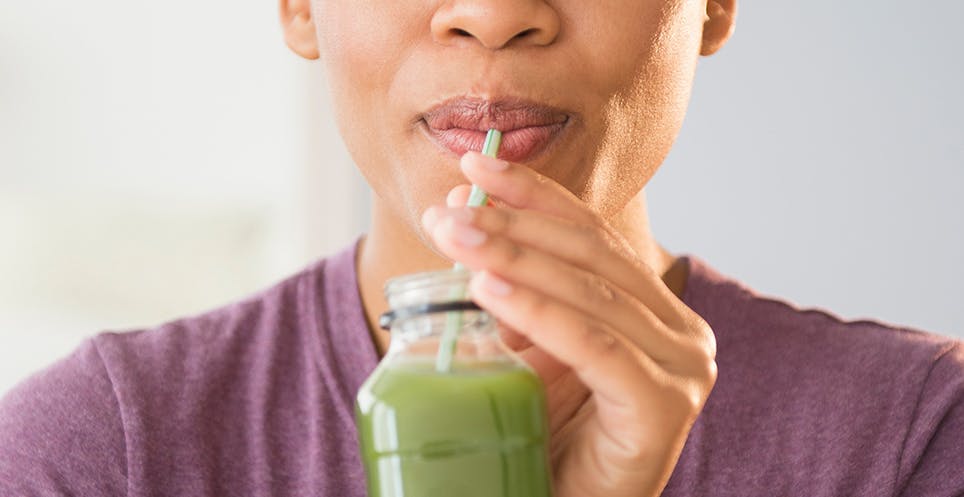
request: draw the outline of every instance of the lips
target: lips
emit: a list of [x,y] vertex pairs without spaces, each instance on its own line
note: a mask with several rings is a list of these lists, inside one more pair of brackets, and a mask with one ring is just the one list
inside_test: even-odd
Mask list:
[[444,102],[432,108],[422,116],[425,129],[436,144],[459,156],[471,150],[481,150],[488,130],[493,128],[501,131],[503,135],[498,158],[515,162],[523,162],[534,158],[547,149],[569,122],[569,115],[563,111],[529,101],[508,99],[492,100],[469,98],[456,98]]

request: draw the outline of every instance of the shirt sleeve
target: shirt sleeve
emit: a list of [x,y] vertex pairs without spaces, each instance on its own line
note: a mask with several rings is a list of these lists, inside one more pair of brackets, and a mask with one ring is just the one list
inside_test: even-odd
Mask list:
[[898,481],[899,495],[906,497],[964,497],[964,414],[964,342],[954,342],[936,359],[924,383],[919,399],[914,420],[907,435],[899,465]]
[[126,444],[119,406],[113,387],[95,341],[91,339],[86,341],[72,354],[26,380],[11,391],[0,402],[0,495],[21,497],[44,496],[122,496],[127,494]]

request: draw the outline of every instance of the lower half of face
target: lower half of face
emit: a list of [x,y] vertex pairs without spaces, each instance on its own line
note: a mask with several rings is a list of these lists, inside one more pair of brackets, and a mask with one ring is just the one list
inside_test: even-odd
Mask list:
[[[419,215],[427,206],[442,202],[450,188],[466,182],[457,165],[462,151],[479,147],[486,127],[500,127],[504,134],[504,157],[532,168],[562,184],[606,218],[617,214],[648,182],[668,152],[680,128],[690,95],[701,38],[704,3],[687,0],[560,1],[490,2],[424,2],[316,0],[313,9],[341,133],[355,161],[380,199],[417,232]],[[502,11],[479,9],[467,4],[498,4]]]

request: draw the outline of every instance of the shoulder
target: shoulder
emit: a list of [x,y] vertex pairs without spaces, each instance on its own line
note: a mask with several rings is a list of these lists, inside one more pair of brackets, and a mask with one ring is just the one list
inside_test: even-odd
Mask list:
[[[786,300],[761,294],[713,270],[702,261],[690,258],[691,276],[684,300],[711,325],[717,337],[719,378],[706,410],[726,430],[731,446],[767,447],[778,439],[802,455],[816,450],[827,459],[849,461],[848,471],[839,475],[842,480],[861,472],[891,479],[897,489],[915,489],[907,495],[957,495],[931,491],[941,486],[964,492],[964,475],[949,479],[950,462],[964,458],[964,344],[960,340],[915,329],[871,320],[847,321],[826,310],[802,308]],[[787,465],[805,467],[809,460],[791,455],[781,455]]]
[[[784,369],[788,366],[797,367],[797,371],[852,372],[851,381],[859,382],[864,374],[876,372],[891,379],[911,380],[915,376],[918,384],[938,362],[954,363],[955,352],[962,345],[959,340],[909,327],[872,320],[845,320],[828,310],[816,308],[803,308],[785,299],[761,294],[733,279],[720,274],[699,259],[689,257],[691,272],[685,297],[687,303],[709,323],[717,335],[721,350],[725,347],[734,358],[752,355],[758,366]],[[876,375],[865,380],[877,379]]]
[[[280,398],[296,398],[308,382],[292,375],[309,373],[307,364],[316,348],[310,337],[317,336],[321,312],[325,258],[265,290],[225,306],[148,329],[102,333],[87,340],[70,355],[20,383],[0,401],[0,495],[70,494],[75,495],[125,495],[129,482],[142,482],[158,478],[157,474],[143,474],[145,469],[167,471],[166,481],[191,480],[200,468],[181,468],[178,459],[199,461],[208,456],[204,443],[222,445],[248,429],[249,416]],[[192,475],[177,475],[182,470]]]
[[101,333],[94,339],[103,357],[106,369],[119,380],[145,386],[163,380],[167,382],[197,380],[204,376],[231,374],[232,369],[248,367],[269,357],[264,352],[281,347],[301,347],[306,334],[301,332],[304,326],[316,326],[319,301],[317,296],[326,261],[322,260],[261,291],[230,304],[195,315],[174,320],[149,329]]
[[228,435],[226,430],[244,430],[245,416],[268,403],[297,396],[307,384],[302,377],[310,373],[324,322],[321,318],[324,300],[319,296],[327,260],[322,260],[245,299],[197,315],[174,320],[149,329],[102,333],[93,339],[101,355],[106,372],[112,380],[128,434],[133,440],[132,450],[140,452],[142,448],[165,448],[173,454],[182,448],[183,440],[209,440]]
[[78,495],[126,495],[126,444],[119,406],[112,384],[95,341],[87,340],[72,354],[32,376],[9,392],[0,402],[0,495],[60,494],[68,489]]
[[960,472],[960,462],[964,460],[964,343],[959,341],[947,347],[931,364],[919,388],[913,416],[905,437],[899,465],[898,481],[903,490],[902,495],[964,495],[964,472]]

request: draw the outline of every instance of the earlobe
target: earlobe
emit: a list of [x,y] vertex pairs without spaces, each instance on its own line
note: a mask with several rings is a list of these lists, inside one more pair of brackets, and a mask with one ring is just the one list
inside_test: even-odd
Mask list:
[[297,54],[307,59],[313,60],[319,58],[319,52],[314,23],[311,17],[310,0],[279,0],[279,13],[285,41],[288,47]]
[[706,56],[711,55],[719,50],[731,36],[734,30],[737,11],[737,0],[707,0],[706,15],[703,27],[703,36],[700,54]]

